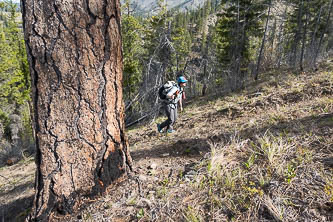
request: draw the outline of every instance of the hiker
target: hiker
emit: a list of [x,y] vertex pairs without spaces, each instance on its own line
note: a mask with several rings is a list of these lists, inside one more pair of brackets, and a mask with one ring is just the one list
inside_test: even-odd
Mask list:
[[183,111],[182,102],[183,99],[185,99],[184,87],[185,87],[188,80],[183,76],[181,76],[177,78],[177,83],[170,81],[163,85],[159,91],[160,98],[162,99],[162,103],[166,114],[168,119],[166,120],[162,123],[157,125],[158,132],[162,133],[164,128],[166,128],[166,132],[169,133],[174,133],[173,126],[177,119],[177,103],[179,103],[180,109],[180,111]]

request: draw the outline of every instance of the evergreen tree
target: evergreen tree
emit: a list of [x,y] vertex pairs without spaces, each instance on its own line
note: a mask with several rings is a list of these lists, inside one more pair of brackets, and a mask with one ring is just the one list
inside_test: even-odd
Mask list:
[[219,18],[216,27],[215,41],[217,46],[217,53],[218,59],[221,65],[221,69],[227,76],[232,90],[242,87],[242,82],[246,74],[251,57],[250,49],[257,46],[251,44],[250,37],[261,37],[263,28],[261,24],[261,20],[257,18],[263,19],[263,16],[259,17],[267,7],[266,1],[246,0],[238,1],[240,0],[227,1],[229,2],[222,3],[223,8],[223,12],[218,14]]
[[[24,43],[23,36],[19,28],[19,24],[17,21],[16,5],[11,3],[6,2],[5,7],[9,10],[9,14],[4,17],[4,24],[0,28],[0,115],[4,125],[7,126],[4,123],[10,124],[8,117],[9,115],[14,114],[21,116],[30,116],[23,113],[29,108],[23,108],[26,107],[30,98],[29,94],[30,92],[30,78]],[[10,138],[10,133],[8,128],[6,134]],[[31,121],[27,120],[28,124]]]
[[172,78],[171,76],[167,76],[167,71],[169,67],[171,69],[170,65],[172,50],[174,50],[171,40],[171,25],[172,21],[171,14],[167,10],[164,0],[159,0],[158,3],[157,14],[152,16],[146,20],[145,26],[144,47],[146,51],[146,56],[145,58],[148,64],[147,68],[149,73],[151,67],[152,61],[155,65],[159,64],[155,71],[155,75],[158,79],[161,77],[165,79]]
[[122,16],[122,32],[123,54],[123,77],[124,81],[123,85],[124,89],[124,99],[129,101],[132,99],[132,95],[137,92],[141,78],[143,68],[142,64],[141,55],[143,54],[142,41],[142,35],[143,27],[135,16],[132,15],[131,11],[131,7],[130,0],[126,0],[123,9],[124,12]]
[[293,10],[290,10],[288,14],[285,33],[286,33],[287,40],[285,46],[285,53],[287,56],[290,66],[294,67],[294,68],[299,66],[302,71],[305,62],[314,65],[317,54],[321,47],[322,41],[320,36],[324,36],[328,29],[327,29],[330,24],[329,20],[331,8],[331,0],[317,0],[313,1],[303,0],[291,0],[291,3]]
[[176,59],[176,70],[177,72],[184,69],[185,63],[189,53],[190,52],[191,40],[188,30],[183,27],[176,27],[173,29],[172,36],[172,41],[175,51],[172,56]]
[[168,22],[171,20],[168,17],[167,9],[164,0],[159,0],[158,3],[158,14],[152,16],[146,20],[145,25],[145,35],[144,42],[145,48],[147,51],[147,56],[153,55],[156,49],[160,44],[163,37],[164,38],[168,33]]
[[129,152],[127,138],[125,134],[123,98],[122,89],[122,65],[120,4],[118,0],[102,1],[67,1],[65,5],[60,1],[53,4],[47,1],[33,0],[25,0],[22,9],[24,18],[24,32],[28,47],[27,51],[31,68],[33,101],[35,113],[36,139],[36,192],[32,209],[26,221],[51,221],[54,210],[66,214],[71,213],[80,207],[83,198],[87,196],[93,197],[105,192],[111,183],[118,181],[130,171],[132,161]]

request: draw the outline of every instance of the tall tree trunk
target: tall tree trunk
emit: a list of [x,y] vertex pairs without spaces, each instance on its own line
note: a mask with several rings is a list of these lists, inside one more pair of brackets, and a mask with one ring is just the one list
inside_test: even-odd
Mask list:
[[328,15],[326,21],[326,25],[323,32],[322,32],[319,42],[317,49],[315,53],[314,59],[313,60],[313,64],[316,70],[316,62],[321,46],[324,35],[327,31],[328,28],[330,24],[329,23],[332,9],[333,1],[333,0],[331,0],[329,8]]
[[283,38],[283,31],[284,33],[283,29],[285,21],[286,16],[287,14],[287,10],[288,6],[286,4],[285,8],[281,21],[281,23],[279,29],[278,39],[277,48],[277,66],[279,70],[281,66],[282,54]]
[[293,55],[291,61],[291,65],[295,68],[296,66],[298,46],[300,39],[300,35],[302,22],[303,10],[303,0],[300,0],[299,5],[299,9],[297,19],[297,30],[295,34],[294,40],[292,48],[292,53]]
[[27,0],[21,1],[24,24],[24,30],[31,75],[32,79],[32,95],[34,107],[37,152],[36,159],[37,168],[34,205],[28,221],[47,221],[51,211],[57,210],[63,213],[70,213],[76,210],[79,205],[81,197],[94,195],[104,191],[108,185],[126,174],[131,166],[131,158],[129,152],[127,139],[124,130],[124,110],[122,98],[122,55],[121,48],[119,0],[78,1],[74,0],[65,1],[57,0]]
[[269,19],[271,7],[271,2],[270,0],[269,5],[267,16],[265,27],[264,35],[262,41],[259,54],[258,57],[256,69],[255,76],[255,80],[258,80],[258,77],[260,65],[261,60],[262,52],[264,48],[266,37],[267,30],[268,26]]
[[315,53],[316,49],[315,44],[316,46],[316,41],[315,41],[318,29],[320,24],[321,18],[321,14],[324,7],[323,4],[320,8],[318,15],[316,20],[315,29],[313,32],[310,44],[310,48],[309,52],[307,56],[309,59],[310,60],[311,60],[310,64],[311,68],[313,65],[313,61],[315,60],[313,60]]
[[[243,30],[241,30],[240,17],[240,0],[238,0],[237,3],[237,15],[236,26],[235,30],[233,30],[236,41],[233,45],[233,50],[231,50],[232,54],[231,52],[232,57],[231,61],[231,84],[229,84],[232,92],[233,92],[237,89],[238,83],[239,72],[241,64],[241,54],[243,38]],[[245,22],[245,20],[243,24],[244,26]]]
[[204,78],[202,92],[202,96],[205,96],[207,88],[207,80],[208,82],[207,77],[207,61],[203,61],[205,62],[204,67],[203,74]]
[[307,3],[305,10],[306,10],[306,18],[303,30],[302,45],[301,53],[300,58],[300,71],[303,71],[304,67],[303,66],[303,60],[305,47],[307,31],[307,27],[309,14],[308,7],[309,7]]

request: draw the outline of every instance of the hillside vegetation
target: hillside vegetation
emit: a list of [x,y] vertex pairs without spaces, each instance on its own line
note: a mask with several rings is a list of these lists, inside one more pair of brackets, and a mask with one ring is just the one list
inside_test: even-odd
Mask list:
[[[123,98],[125,105],[125,124],[129,126],[144,120],[153,120],[159,113],[157,89],[168,80],[175,80],[178,75],[185,75],[189,81],[187,96],[192,99],[205,94],[217,92],[221,94],[242,89],[248,79],[255,78],[268,70],[286,67],[295,70],[317,69],[317,62],[330,56],[333,44],[332,33],[332,0],[300,1],[291,0],[277,1],[272,0],[248,1],[231,1],[209,0],[182,1],[177,3],[185,3],[199,6],[194,8],[175,7],[175,1],[155,0],[154,15],[139,17],[139,1],[124,0],[121,7],[122,13],[123,77]],[[13,164],[28,155],[32,155],[36,151],[31,118],[34,114],[33,105],[30,95],[31,81],[23,34],[20,7],[11,1],[0,1],[0,166]]]
[[333,221],[333,215],[333,100],[333,62],[323,63],[319,71],[298,74],[285,71],[269,73],[262,78],[260,84],[249,85],[247,89],[239,93],[230,94],[220,98],[203,97],[188,104],[176,127],[177,134],[157,134],[154,123],[130,130],[129,134],[132,156],[136,164],[133,175],[126,181],[112,188],[108,194],[88,207],[78,216],[87,221],[99,221],[106,219],[112,221],[129,221],[133,220],[148,221]]
[[[73,217],[54,216],[52,221],[212,221],[333,221],[333,146],[332,130],[333,126],[333,62],[329,61],[320,65],[319,70],[315,72],[293,73],[287,70],[267,73],[256,83],[249,84],[243,91],[218,97],[212,95],[194,100],[188,102],[176,125],[177,134],[157,134],[155,122],[127,130],[130,141],[131,154],[135,162],[134,170],[128,179],[115,185],[103,196],[96,200],[87,201],[81,212]],[[14,166],[1,168],[1,201],[7,209],[22,209],[9,212],[6,218],[23,218],[27,213],[24,204],[28,207],[31,200],[33,177],[25,177],[33,174],[34,164],[28,160]],[[31,171],[21,171],[21,178],[11,172],[19,170],[19,165]],[[19,198],[15,197],[18,193],[22,194]]]
[[[88,1],[49,5],[44,1],[29,1],[21,7],[23,11],[32,12],[34,16],[25,16],[23,24],[17,6],[11,1],[0,1],[0,221],[23,221],[31,210],[35,169],[34,156],[46,157],[42,150],[52,151],[57,162],[51,167],[49,160],[36,161],[38,169],[42,161],[51,174],[39,176],[36,195],[42,194],[43,179],[50,180],[50,185],[45,192],[51,199],[41,203],[50,203],[51,220],[56,221],[303,221],[333,221],[332,132],[333,119],[332,104],[333,0],[295,1],[256,0],[232,1],[208,0],[183,1],[171,9],[171,1],[155,0],[153,14],[142,16],[136,0],[123,0],[121,6],[121,13],[117,13],[119,33],[117,46],[122,55],[117,78],[102,75],[100,84],[95,86],[87,81],[97,78],[93,71],[87,71],[87,67],[97,68],[92,57],[108,51],[109,47],[97,44],[109,34],[107,19],[94,15],[94,2]],[[107,175],[104,179],[116,181],[99,199],[73,200],[88,186],[82,178],[95,178],[89,185],[106,189],[109,183],[82,172],[81,167],[89,166],[83,159],[93,157],[79,152],[83,144],[88,144],[87,149],[94,153],[96,149],[81,134],[81,127],[87,136],[98,137],[93,128],[103,130],[106,126],[111,133],[102,133],[110,139],[121,133],[120,139],[127,145],[126,138],[110,121],[94,121],[104,116],[90,117],[92,106],[81,106],[83,93],[103,107],[122,109],[121,98],[124,102],[124,114],[116,123],[126,126],[134,165],[131,174],[122,181]],[[177,134],[161,134],[156,132],[156,123],[163,119],[157,91],[167,80],[173,80],[182,75],[188,80],[186,94],[189,99],[176,125]],[[27,63],[26,44],[37,53],[27,54],[32,57],[42,52],[47,56],[40,56],[41,62],[55,62],[46,69],[45,81],[36,81],[43,75]],[[62,93],[54,84],[73,90],[78,106],[71,106],[67,111],[61,102],[72,103],[71,99],[52,93],[52,89]],[[101,87],[114,80],[120,85],[105,91],[105,95],[119,96],[116,105],[107,105],[110,99],[94,97]],[[55,142],[46,138],[49,148],[38,140],[40,126],[52,127],[46,131]],[[34,124],[33,118],[44,111],[53,123]],[[98,7],[102,7],[101,16],[110,17],[107,11],[110,1],[96,1]],[[42,42],[24,41],[22,26],[34,28],[25,30],[26,39],[33,32]],[[67,27],[81,27],[82,23],[87,33],[83,39],[91,48],[87,54],[83,42],[77,41],[84,30]],[[62,183],[58,192],[66,191],[64,186],[70,184],[70,191],[55,195],[55,178]],[[71,139],[59,150],[58,136],[53,131]],[[106,166],[113,172],[120,158],[114,156]],[[107,54],[102,64],[116,58]],[[198,2],[199,8],[182,8]],[[51,102],[60,113],[50,111]],[[65,68],[59,74],[56,62]],[[75,208],[82,205],[80,213],[74,215]],[[131,158],[127,154],[125,163],[130,166]],[[68,88],[67,80],[78,87]],[[64,40],[55,41],[56,33]],[[38,92],[41,99],[30,95]],[[93,167],[85,172],[96,173]],[[86,88],[98,90],[85,93]],[[95,78],[80,78],[89,74]],[[65,183],[66,173],[71,182]],[[77,154],[75,161],[69,154]],[[42,99],[49,110],[45,111]],[[36,83],[46,83],[45,88]],[[101,161],[106,156],[98,154]],[[86,15],[77,18],[76,13]],[[68,171],[62,171],[67,163]],[[61,53],[68,48],[69,54]],[[107,25],[100,26],[99,20]],[[65,155],[56,154],[63,150]],[[70,7],[73,13],[66,13]],[[113,154],[124,154],[117,151]]]

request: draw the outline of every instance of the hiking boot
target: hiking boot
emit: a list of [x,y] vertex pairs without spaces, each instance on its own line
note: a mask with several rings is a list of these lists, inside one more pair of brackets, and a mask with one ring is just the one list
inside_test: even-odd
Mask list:
[[176,131],[172,129],[169,129],[168,128],[167,133],[174,133]]
[[160,124],[157,124],[157,129],[159,133],[163,133],[163,130],[160,126]]

